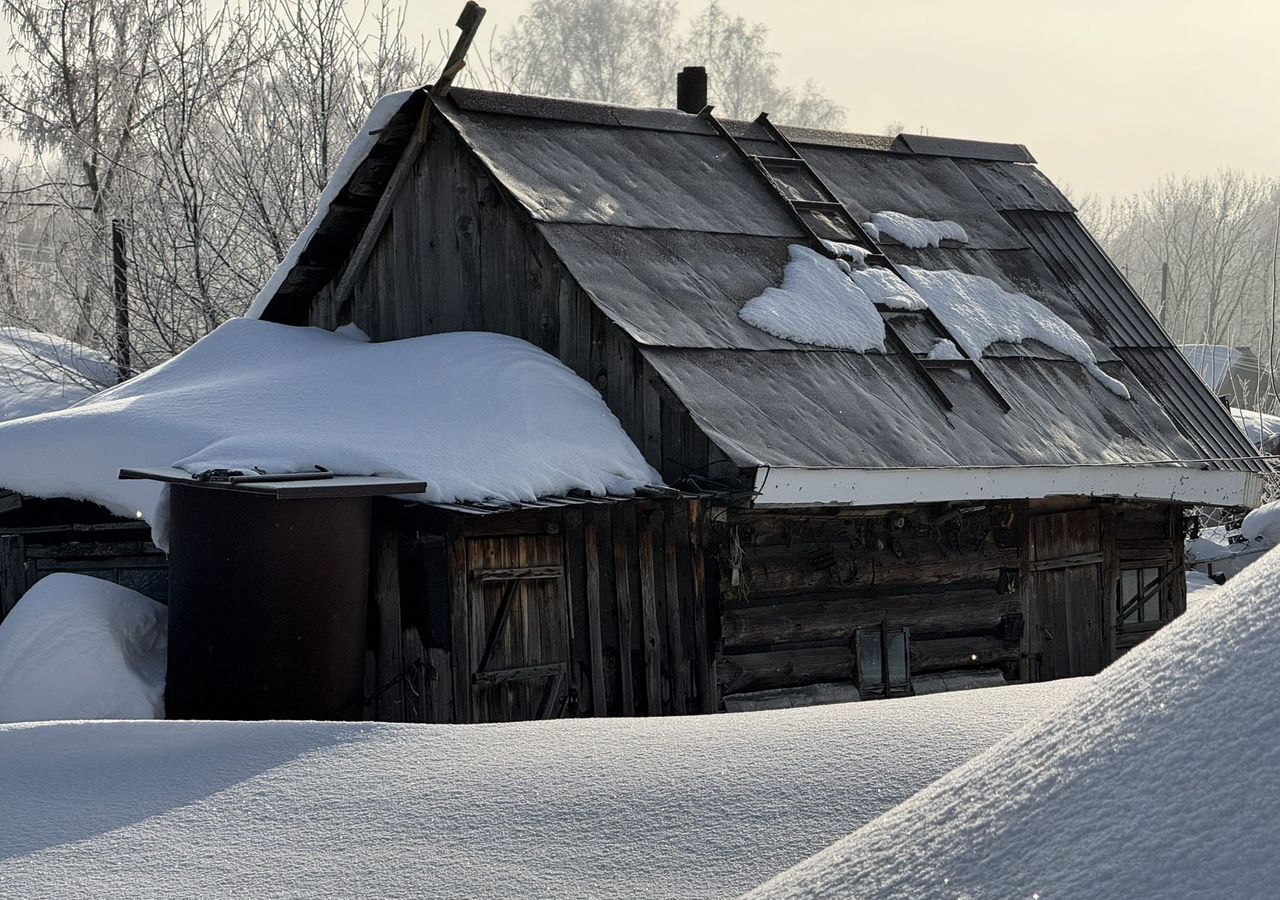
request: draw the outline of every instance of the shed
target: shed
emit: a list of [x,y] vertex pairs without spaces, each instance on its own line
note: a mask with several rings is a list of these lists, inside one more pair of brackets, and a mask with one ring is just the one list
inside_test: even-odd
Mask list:
[[[697,493],[701,567],[707,572],[705,657],[685,639],[653,690],[666,696],[682,663],[716,685],[693,706],[717,709],[896,694],[921,689],[1091,674],[1184,609],[1182,554],[1185,520],[1195,505],[1252,506],[1268,468],[1023,146],[920,136],[879,137],[718,120],[710,109],[698,114],[457,89],[403,93],[369,122],[308,229],[249,313],[273,321],[334,329],[353,321],[378,341],[475,328],[519,336],[554,354],[599,390],[648,461],[675,487]],[[928,358],[947,327],[934,317],[880,308],[888,336],[882,353],[818,346],[759,330],[739,315],[745,305],[783,283],[795,245],[838,256],[826,242],[853,244],[880,271],[982,278],[1005,294],[1031,297],[1084,341],[1096,365],[1037,340],[1000,340],[951,362]],[[591,712],[657,711],[624,702],[639,650],[625,621],[602,617],[606,703]],[[863,226],[885,213],[962,226],[965,237],[918,246]],[[586,568],[581,596],[624,594],[618,569]],[[559,553],[581,559],[591,539],[574,525],[560,526]],[[467,560],[455,549],[453,599],[484,565]],[[403,578],[399,588],[405,609],[431,595],[431,588]],[[464,685],[454,685],[452,713],[432,719],[463,720]],[[1125,385],[1128,398],[1108,389],[1100,373]],[[604,514],[586,506],[549,517]]]

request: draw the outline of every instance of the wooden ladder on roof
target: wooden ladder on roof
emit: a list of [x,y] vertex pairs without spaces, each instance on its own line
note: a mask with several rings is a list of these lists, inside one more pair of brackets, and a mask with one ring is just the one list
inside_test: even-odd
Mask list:
[[[785,135],[762,112],[753,123],[761,127],[778,152],[764,155],[750,153],[713,114],[713,107],[707,105],[700,114],[762,178],[774,195],[784,204],[815,250],[833,259],[838,257],[827,242],[852,244],[866,251],[865,264],[885,269],[907,284],[899,270]],[[887,342],[891,350],[904,356],[944,409],[952,411],[955,405],[933,373],[940,370],[966,371],[996,402],[1005,413],[1013,408],[987,375],[979,361],[971,357],[931,309],[905,310],[876,303],[884,322]],[[929,359],[927,349],[912,350],[898,329],[900,324],[922,329],[952,342],[961,358]],[[795,184],[785,181],[784,174],[799,172],[802,182],[817,193],[816,197],[792,196],[800,193]]]

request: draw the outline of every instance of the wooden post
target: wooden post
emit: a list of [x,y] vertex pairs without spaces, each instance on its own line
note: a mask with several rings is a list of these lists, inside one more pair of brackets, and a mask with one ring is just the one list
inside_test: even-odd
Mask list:
[[115,352],[119,382],[126,380],[132,375],[130,329],[130,316],[128,302],[128,281],[125,232],[123,222],[114,218],[111,223],[115,326]]
[[648,505],[642,505],[639,527],[639,573],[641,590],[647,712],[650,716],[662,714],[661,666],[661,640],[657,606],[654,549],[654,536],[648,524]]
[[583,534],[585,547],[586,593],[590,647],[591,672],[592,716],[605,717],[607,713],[603,658],[603,634],[600,605],[601,601],[598,528],[594,522],[588,522],[584,525]]
[[0,535],[0,620],[9,613],[25,591],[26,586],[25,567],[25,541],[21,535]]
[[379,721],[399,722],[404,720],[404,659],[402,638],[398,535],[392,523],[375,521],[371,559],[372,567],[371,588],[379,625],[375,670],[376,714]]

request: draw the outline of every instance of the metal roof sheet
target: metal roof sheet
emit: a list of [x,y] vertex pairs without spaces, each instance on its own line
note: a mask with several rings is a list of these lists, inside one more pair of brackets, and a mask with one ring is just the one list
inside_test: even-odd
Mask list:
[[[902,357],[827,351],[764,352],[644,348],[645,357],[683,401],[698,424],[736,465],[847,468],[1001,465],[1063,465],[1136,462],[1194,458],[1199,455],[1140,384],[1133,384],[1133,401],[1121,400],[1072,362],[1013,357],[986,359],[987,373],[1013,405],[1013,411],[1002,415],[975,383],[952,415],[943,414]],[[1104,368],[1122,381],[1130,378],[1122,365],[1111,363]],[[948,391],[964,391],[962,384],[948,384]]]
[[1042,172],[1034,166],[1022,164],[973,160],[958,160],[957,165],[974,186],[994,208],[1000,211],[1017,210],[1035,210],[1071,213],[1075,212],[1074,206]]
[[443,103],[439,105],[467,143],[526,210],[539,221],[582,223],[759,235],[799,235],[799,230],[781,203],[718,136],[622,128],[505,116],[482,116],[458,111]]

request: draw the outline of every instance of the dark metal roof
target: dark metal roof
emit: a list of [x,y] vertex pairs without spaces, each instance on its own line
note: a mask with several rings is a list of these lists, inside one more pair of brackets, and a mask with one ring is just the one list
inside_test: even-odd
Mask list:
[[[862,467],[917,467],[1096,464],[1199,458],[1199,450],[1163,415],[1158,401],[1135,383],[1132,402],[1121,400],[1072,362],[1009,356],[986,368],[999,390],[1014,401],[1014,410],[1002,416],[977,384],[947,383],[946,388],[960,399],[953,414],[945,417],[902,357],[831,351],[766,352],[646,348],[643,354],[689,409],[700,427],[739,466]],[[1119,364],[1104,367],[1115,377],[1127,377]]]
[[[918,251],[884,242],[894,263],[982,275],[1044,302],[1088,340],[1104,369],[1130,387],[1132,403],[1110,394],[1077,363],[1034,343],[990,347],[985,368],[1015,409],[1002,416],[979,389],[950,416],[935,406],[903,357],[814,350],[755,330],[737,316],[742,303],[781,281],[788,245],[800,239],[787,208],[705,120],[673,110],[648,110],[457,89],[433,104],[509,195],[528,212],[569,271],[609,318],[630,334],[706,433],[739,464],[841,466],[1049,465],[1223,458],[1222,468],[1265,471],[1263,463],[1224,461],[1254,455],[1251,446],[1177,352],[1147,309],[1075,217],[1071,204],[1037,168],[1024,146],[901,135],[895,139],[784,128],[820,176],[856,216],[887,210],[961,223],[971,237],[968,243]],[[759,126],[727,121],[726,128],[750,149],[764,136]],[[964,397],[966,384],[946,387]]]

